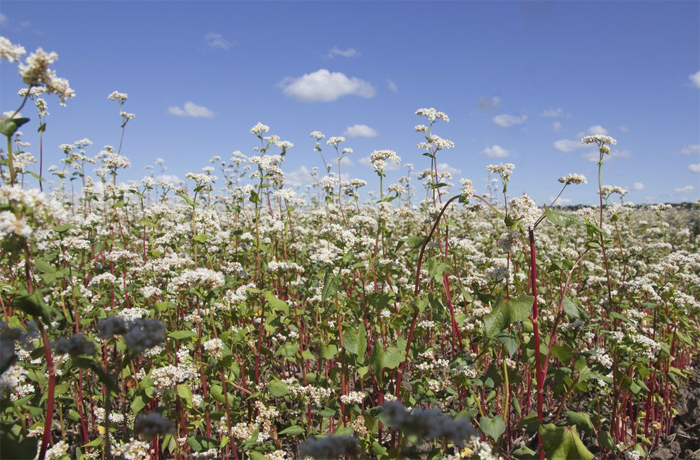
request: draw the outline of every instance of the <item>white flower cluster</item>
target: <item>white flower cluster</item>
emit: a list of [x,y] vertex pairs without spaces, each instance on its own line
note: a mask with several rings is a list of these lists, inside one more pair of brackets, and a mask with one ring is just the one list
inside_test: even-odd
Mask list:
[[386,168],[388,159],[397,164],[399,164],[401,160],[401,157],[397,155],[395,151],[389,150],[374,150],[370,155],[370,162],[374,168],[378,171],[382,171]]
[[310,137],[312,137],[318,140],[325,138],[325,136],[322,132],[318,131],[314,131],[310,133]]
[[221,359],[223,352],[223,344],[222,340],[218,338],[214,338],[203,343],[202,346],[205,351],[213,356],[217,359]]
[[27,370],[23,367],[15,363],[0,376],[0,392],[3,390],[7,390],[11,392],[10,397],[13,401],[24,397],[35,392],[34,385],[25,383],[28,376]]
[[467,200],[471,199],[476,192],[476,191],[473,186],[472,181],[467,179],[462,178],[458,180],[460,181],[459,182],[462,187],[461,191],[461,195]]
[[341,395],[340,399],[343,404],[353,404],[360,405],[366,396],[364,392],[353,391],[345,395]]
[[582,144],[587,144],[596,143],[602,147],[604,144],[617,145],[617,140],[609,136],[605,135],[596,134],[596,135],[587,136],[581,139]]
[[105,172],[110,171],[114,172],[120,168],[125,169],[131,166],[131,164],[128,158],[114,151],[114,149],[112,146],[106,145],[105,150],[101,151],[97,154],[96,158],[101,160],[103,164],[103,171]]
[[493,453],[491,447],[488,443],[483,441],[477,437],[472,437],[469,443],[466,448],[466,458],[477,458],[480,460],[500,460],[503,458]]
[[444,139],[434,134],[430,136],[430,143],[434,146],[436,150],[442,150],[454,148],[455,144],[451,140]]
[[7,38],[0,36],[0,59],[5,59],[11,63],[19,61],[21,56],[25,54],[26,52],[25,48],[20,45],[15,45],[10,42]]
[[[258,413],[257,417],[254,423],[248,424],[247,428],[252,429],[248,434],[247,438],[249,438],[253,431],[258,430],[259,432],[258,437],[258,441],[261,442],[271,438],[272,434],[273,424],[274,419],[279,416],[279,411],[274,407],[268,407],[259,400],[255,402],[255,406]],[[236,427],[234,427],[234,436],[236,436]],[[236,426],[242,425],[240,423]],[[243,439],[240,436],[239,439]]]
[[160,368],[156,368],[151,371],[150,376],[154,383],[154,387],[160,391],[164,391],[173,388],[174,385],[190,380],[196,380],[198,377],[198,372],[187,350],[182,349],[177,352],[179,363],[176,367],[170,364]]
[[626,195],[628,192],[627,190],[621,187],[617,186],[604,185],[601,189],[601,193],[604,198],[606,198],[613,194],[618,194],[622,196]]
[[124,103],[128,98],[128,94],[126,93],[122,93],[115,90],[108,96],[109,101],[110,100],[118,100],[121,102],[119,103]]
[[647,358],[651,360],[657,355],[661,348],[660,344],[651,338],[645,335],[641,334],[636,334],[632,336],[633,342],[641,345],[645,348],[644,353]]
[[433,108],[421,108],[414,113],[419,116],[424,116],[430,120],[431,124],[437,119],[442,120],[449,123],[449,118],[444,112],[440,112]]
[[57,220],[66,219],[67,213],[59,202],[49,198],[38,189],[24,189],[17,185],[0,187],[0,207],[8,206],[11,210],[0,211],[0,238],[15,236],[26,238],[30,237],[35,229],[46,227]]
[[133,308],[122,309],[117,312],[117,316],[121,317],[123,319],[127,322],[133,321],[137,319],[146,317],[149,315],[149,311],[143,308],[135,307],[131,307]]
[[6,238],[14,235],[15,236],[26,239],[30,237],[32,233],[32,229],[24,218],[18,218],[12,211],[2,211],[0,214],[0,238]]
[[198,186],[203,185],[210,185],[216,180],[216,176],[209,175],[209,174],[200,173],[186,172],[186,178],[192,180],[196,182]]
[[251,133],[256,135],[257,136],[262,136],[263,133],[267,133],[270,129],[269,126],[263,124],[259,122],[254,126],[250,130]]
[[196,269],[186,269],[179,275],[172,280],[168,286],[169,291],[174,292],[188,288],[203,287],[207,289],[212,289],[220,286],[224,284],[224,277],[222,273],[209,269],[200,267]]
[[287,452],[283,450],[276,450],[271,453],[266,454],[265,457],[269,460],[287,460],[288,456]]
[[502,181],[508,181],[511,175],[513,169],[515,169],[515,165],[510,163],[505,164],[501,163],[498,165],[488,165],[487,170],[491,173],[495,173],[502,177]]
[[316,387],[312,385],[300,386],[293,385],[288,381],[288,389],[291,394],[295,396],[299,396],[307,400],[309,400],[316,406],[321,406],[324,401],[332,395],[332,390],[321,387]]
[[535,201],[527,194],[523,194],[521,197],[510,200],[510,214],[513,219],[520,219],[524,227],[528,228],[533,226],[536,220],[540,217],[541,213]]
[[130,438],[129,442],[125,443],[120,442],[112,445],[112,452],[115,457],[122,457],[127,460],[148,460],[151,458],[149,454],[150,445],[146,442],[131,438]]
[[69,446],[65,441],[60,441],[56,443],[51,448],[46,451],[45,458],[47,460],[56,460],[60,459],[67,454]]
[[328,141],[327,140],[327,145],[336,147],[341,143],[345,142],[345,137],[339,136],[333,136],[335,137],[330,137]]
[[596,362],[607,368],[612,368],[613,364],[613,360],[610,357],[605,351],[605,350],[601,348],[597,348],[592,351],[591,359]]
[[584,184],[588,183],[586,177],[580,174],[569,174],[567,175],[559,178],[558,181],[567,185],[572,184]]

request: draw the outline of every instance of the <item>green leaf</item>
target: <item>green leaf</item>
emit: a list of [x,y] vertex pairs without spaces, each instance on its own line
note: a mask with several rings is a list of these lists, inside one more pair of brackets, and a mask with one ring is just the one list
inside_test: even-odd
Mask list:
[[131,409],[134,414],[138,414],[147,404],[147,402],[144,397],[145,396],[139,395],[137,395],[132,402],[130,406]]
[[580,318],[580,312],[576,304],[568,297],[564,295],[563,302],[563,308],[565,313],[569,316],[576,319]]
[[565,367],[569,364],[573,356],[574,352],[569,346],[565,345],[553,344],[552,347],[552,353]]
[[388,348],[384,351],[381,361],[382,368],[395,369],[404,361],[405,357],[405,350],[392,346]]
[[201,436],[190,436],[186,441],[195,452],[202,452],[210,449],[214,449],[219,447],[219,441],[215,439]]
[[369,363],[377,379],[381,380],[382,371],[383,367],[383,358],[384,352],[380,341],[375,341],[373,351],[369,359]]
[[211,238],[211,236],[206,234],[199,234],[193,238],[193,240],[201,243],[205,243],[207,240]]
[[50,264],[44,260],[40,258],[38,258],[34,260],[34,264],[37,269],[43,273],[52,273],[56,272],[56,268],[55,268]]
[[343,343],[346,350],[350,353],[363,359],[366,353],[367,345],[367,336],[364,323],[360,322],[359,328],[346,325],[343,331],[344,335],[344,341]]
[[341,282],[339,277],[335,276],[332,272],[328,271],[324,277],[324,286],[322,292],[322,300],[325,300],[329,297],[334,294],[339,290],[341,286]]
[[601,446],[613,451],[615,450],[615,444],[609,431],[602,430],[598,432],[598,444]]
[[343,427],[338,429],[334,432],[332,436],[335,437],[348,436],[352,436],[354,431],[353,427],[347,426],[349,427]]
[[189,206],[194,207],[195,207],[195,203],[190,197],[183,193],[179,193],[176,195],[182,198],[182,199],[186,201]]
[[177,387],[177,394],[183,399],[191,406],[193,397],[190,387],[186,384],[178,384]]
[[100,437],[97,438],[93,440],[88,443],[84,444],[83,447],[97,447],[102,445],[104,441],[104,438]]
[[267,460],[267,457],[263,454],[259,452],[255,451],[251,451],[248,453],[250,460]]
[[552,460],[592,460],[595,456],[586,447],[581,440],[575,427],[559,427],[553,424],[541,425],[539,430],[541,436],[546,458]]
[[268,291],[264,291],[264,296],[274,310],[280,311],[288,315],[289,313],[289,305],[285,302],[275,296],[272,292]]
[[192,337],[197,335],[195,332],[191,331],[175,331],[168,334],[168,337],[178,340],[180,340]]
[[4,433],[0,436],[0,458],[6,459],[33,460],[37,455],[38,442],[36,438],[25,438],[20,441],[10,432]]
[[540,424],[538,420],[536,412],[532,412],[521,419],[516,426],[517,429],[525,429],[528,433],[533,433],[537,432],[538,428],[539,428]]
[[0,133],[10,138],[17,130],[17,129],[31,120],[28,118],[13,118],[11,119],[7,119],[0,122]]
[[486,434],[490,436],[494,441],[498,441],[499,437],[506,431],[506,426],[501,414],[493,417],[488,417],[482,416],[479,420],[480,429]]
[[555,211],[549,208],[545,204],[545,214],[547,219],[555,225],[565,227],[573,225],[581,225],[583,222],[579,216],[572,214]]
[[498,300],[490,313],[484,317],[484,327],[488,337],[493,337],[503,330],[511,324],[526,319],[531,313],[534,300],[534,296],[524,295],[508,301]]
[[50,323],[50,317],[51,309],[45,302],[41,293],[41,291],[37,290],[31,294],[21,295],[14,298],[12,302],[13,306],[18,309],[29,315],[42,318],[46,323]]
[[595,431],[595,428],[589,414],[580,412],[567,411],[567,417],[569,421],[575,425],[579,429],[586,432],[591,433]]
[[76,228],[74,225],[66,224],[64,225],[62,225],[56,226],[52,229],[56,232],[60,234],[64,233],[71,229]]
[[420,247],[425,243],[426,239],[425,237],[416,236],[412,236],[408,238],[407,237],[406,241],[409,246],[413,249],[416,249]]
[[268,384],[268,390],[272,396],[277,397],[282,397],[289,394],[288,385],[280,380],[274,380]]
[[295,436],[303,434],[305,432],[304,428],[298,425],[293,425],[279,432],[278,435],[284,435]]
[[387,456],[389,455],[389,451],[383,446],[376,441],[373,441],[371,445],[372,452],[377,455],[381,457]]
[[299,348],[298,344],[286,343],[276,351],[275,356],[282,356],[287,358],[291,358],[295,356],[298,352]]
[[338,349],[336,345],[334,344],[322,344],[322,348],[321,355],[324,359],[329,360],[335,358],[338,354]]

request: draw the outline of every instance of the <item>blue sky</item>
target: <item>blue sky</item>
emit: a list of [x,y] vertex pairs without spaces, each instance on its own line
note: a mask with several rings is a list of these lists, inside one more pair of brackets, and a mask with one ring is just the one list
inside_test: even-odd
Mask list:
[[[309,132],[319,129],[328,137],[344,135],[353,153],[343,173],[367,180],[375,190],[378,180],[364,159],[375,149],[392,149],[419,171],[430,165],[415,145],[424,139],[412,128],[426,119],[414,115],[418,108],[433,107],[450,115],[450,123],[438,123],[433,132],[456,143],[455,148],[438,153],[438,161],[457,178],[469,178],[481,192],[485,191],[487,164],[512,163],[516,166],[508,192],[515,196],[526,191],[542,205],[559,192],[558,178],[569,173],[584,173],[590,183],[568,188],[564,203],[596,203],[596,150],[580,145],[581,136],[602,132],[619,140],[603,168],[603,183],[628,188],[627,200],[637,203],[694,201],[700,198],[700,3],[696,1],[501,1],[403,2],[63,1],[3,0],[0,6],[0,34],[32,51],[40,46],[60,56],[54,68],[59,76],[68,79],[78,95],[64,108],[51,96],[44,151],[47,164],[57,164],[62,155],[57,145],[88,137],[95,143],[87,152],[94,157],[106,144],[118,145],[121,130],[118,105],[106,97],[115,90],[130,94],[124,110],[137,114],[127,127],[122,153],[133,162],[124,179],[140,179],[157,158],[164,158],[168,173],[183,178],[188,171],[199,172],[215,154],[227,159],[235,149],[251,156],[258,141],[248,130],[259,121],[271,127],[271,132],[294,144],[283,165],[291,182],[305,182],[305,171],[322,163]],[[22,87],[16,64],[0,64],[0,110],[14,110],[20,101],[15,92]],[[22,128],[31,153],[39,154],[34,123]],[[407,170],[388,171],[390,184]],[[30,106],[22,114],[36,118]]]

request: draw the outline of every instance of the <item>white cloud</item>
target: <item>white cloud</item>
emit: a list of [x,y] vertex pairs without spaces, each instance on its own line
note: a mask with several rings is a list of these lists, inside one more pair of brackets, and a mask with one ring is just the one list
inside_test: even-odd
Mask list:
[[501,102],[501,98],[495,96],[490,98],[481,97],[478,101],[477,103],[480,109],[484,110],[499,106]]
[[[395,171],[400,169],[402,165],[398,164],[397,164],[392,161],[388,161],[385,166],[384,171]],[[371,164],[369,156],[365,157],[363,157],[358,160],[359,164],[370,168],[374,168],[375,167]]]
[[631,188],[634,190],[639,191],[643,190],[645,187],[646,186],[642,183],[640,182],[637,182],[633,183]]
[[398,88],[396,84],[392,80],[388,79],[386,81],[388,89],[393,92],[395,93],[398,92]]
[[542,116],[545,117],[551,117],[555,118],[561,116],[563,112],[561,108],[548,108],[542,112]]
[[557,122],[553,122],[553,128],[555,131],[559,131],[563,126],[561,122],[555,121]]
[[336,46],[334,46],[325,57],[331,58],[335,58],[333,57],[339,56],[347,58],[355,58],[361,56],[360,52],[353,48],[350,48],[346,50],[341,49]]
[[[560,196],[557,200],[556,204],[561,205],[567,205],[572,203],[572,199],[563,197]],[[550,203],[554,201],[557,197],[555,196],[550,196],[549,199]]]
[[340,72],[331,72],[326,69],[319,69],[318,71],[295,78],[287,77],[278,84],[283,89],[284,93],[288,96],[304,102],[330,102],[347,95],[355,95],[366,98],[371,98],[375,96],[376,90],[371,84],[356,77],[351,78]]
[[629,128],[627,126],[623,125],[622,125],[617,128],[621,131],[626,133],[629,132]]
[[674,189],[675,192],[681,194],[685,194],[693,192],[695,190],[694,186],[690,185],[688,185],[686,186]]
[[689,78],[694,86],[698,88],[700,88],[700,71],[697,72],[689,76]]
[[489,158],[502,158],[507,157],[509,153],[508,150],[498,145],[494,145],[487,148],[482,151],[482,153]]
[[215,112],[203,106],[200,106],[192,102],[187,101],[182,108],[174,106],[168,108],[168,113],[172,115],[178,116],[198,118],[212,118],[216,116]]
[[462,170],[458,168],[452,166],[447,163],[438,163],[437,166],[438,173],[443,172],[447,172],[449,173],[453,176],[461,175],[462,174]]
[[600,158],[600,155],[598,151],[593,151],[582,154],[582,157],[588,161],[593,162],[598,162]]
[[502,114],[496,116],[492,118],[493,123],[501,127],[509,127],[518,124],[524,123],[527,119],[527,115],[522,115],[518,116],[506,114]]
[[700,173],[700,163],[696,163],[698,164],[691,164],[687,167],[688,171],[696,173]]
[[588,128],[588,133],[592,135],[607,135],[609,131],[600,125],[595,125]]
[[378,132],[372,128],[366,125],[362,124],[356,124],[349,127],[343,132],[343,136],[352,137],[378,137]]
[[298,169],[290,172],[286,172],[284,178],[286,184],[292,186],[302,186],[311,183],[310,171],[306,166],[302,166]]
[[355,166],[354,165],[354,164],[350,158],[346,155],[342,157],[340,162],[342,166],[349,167]]
[[700,144],[692,144],[694,145],[689,145],[682,148],[681,152],[688,155],[693,154],[700,154]]
[[585,146],[579,141],[572,140],[566,139],[555,141],[553,145],[555,149],[561,152],[567,153],[579,148],[583,148]]
[[8,19],[6,15],[2,13],[0,13],[0,26],[4,26],[7,23]]
[[207,33],[204,37],[207,42],[207,46],[211,48],[215,48],[219,49],[226,50],[230,49],[235,44],[225,39],[221,34],[217,33]]
[[162,175],[157,175],[155,178],[156,181],[160,181],[169,183],[173,185],[179,185],[183,183],[184,183],[184,181],[176,175],[172,174],[160,174]]

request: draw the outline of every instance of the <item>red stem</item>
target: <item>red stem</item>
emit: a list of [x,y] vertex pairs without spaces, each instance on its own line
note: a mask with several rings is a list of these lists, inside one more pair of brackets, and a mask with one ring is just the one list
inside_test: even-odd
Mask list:
[[46,361],[48,372],[48,382],[47,405],[46,417],[44,425],[44,431],[38,460],[44,460],[51,435],[51,431],[53,419],[55,382],[55,372],[49,342],[48,335],[40,319],[37,318],[37,322],[40,329],[46,357]]
[[[531,276],[531,284],[532,294],[534,298],[533,305],[532,319],[533,324],[536,367],[537,395],[537,405],[538,423],[543,424],[543,398],[544,376],[540,353],[540,340],[538,322],[537,273],[536,255],[535,246],[534,233],[533,229],[529,229],[530,254]],[[539,455],[540,460],[545,460],[545,453],[540,432],[538,431]]]

